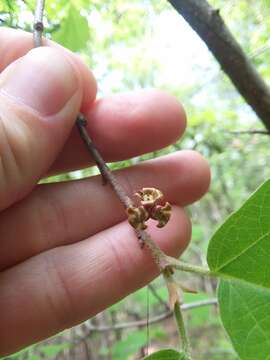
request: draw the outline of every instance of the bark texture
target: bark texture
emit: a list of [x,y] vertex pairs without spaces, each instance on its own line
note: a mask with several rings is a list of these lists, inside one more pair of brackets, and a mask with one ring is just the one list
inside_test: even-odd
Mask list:
[[185,19],[206,44],[217,60],[226,74],[227,74],[239,92],[261,120],[269,131],[270,129],[270,89],[265,82],[249,59],[224,22],[217,9],[210,6],[206,0],[168,0],[172,5]]

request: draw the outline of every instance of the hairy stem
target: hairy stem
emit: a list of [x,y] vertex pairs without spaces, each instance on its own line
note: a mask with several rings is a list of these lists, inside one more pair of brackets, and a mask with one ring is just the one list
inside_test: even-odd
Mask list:
[[[104,183],[109,183],[123,205],[126,209],[133,205],[132,201],[126,193],[123,188],[109,168],[96,148],[88,133],[87,134],[86,126],[87,122],[83,114],[79,113],[77,117],[76,122],[80,135],[86,146],[88,151],[98,167],[103,178]],[[149,248],[153,258],[161,272],[166,265],[165,261],[166,255],[162,251],[155,243],[147,232],[143,230],[135,230],[137,236],[143,244],[144,244]],[[34,47],[42,46],[43,19],[43,15],[45,3],[45,0],[37,0],[35,14],[33,35],[34,43]]]
[[217,277],[218,275],[214,273],[213,273],[207,268],[183,262],[172,257],[166,256],[167,266],[169,266],[174,269],[177,270],[194,273],[199,274],[205,276]]
[[[126,210],[133,205],[133,202],[127,194],[122,186],[118,181],[114,174],[107,165],[96,148],[88,133],[86,128],[87,122],[83,114],[79,113],[76,120],[76,123],[80,136],[85,144],[88,151],[98,167],[103,179],[104,183],[109,183],[111,187]],[[209,269],[184,263],[166,255],[152,239],[150,235],[144,230],[135,229],[135,232],[139,240],[148,247],[153,258],[160,271],[162,272],[167,283],[173,282],[173,269],[196,273],[206,276],[212,275]],[[185,329],[179,298],[176,290],[173,297],[174,303],[174,313],[177,325],[183,344],[183,349],[190,360],[190,353],[189,343]],[[33,33],[34,45],[35,47],[42,46],[43,16],[45,0],[37,0],[36,7]]]
[[190,353],[190,346],[186,330],[180,304],[178,300],[175,304],[174,309],[174,314],[177,326],[180,336],[182,340],[182,345],[184,353],[189,357],[187,358],[191,360]]
[[87,122],[83,115],[79,114],[76,122],[80,135],[84,142],[86,146],[88,151],[98,167],[101,174],[105,183],[108,182],[117,195],[119,199],[126,209],[127,208],[134,204],[125,192],[123,188],[105,162],[96,148],[90,137],[87,132],[86,127]]
[[176,282],[174,278],[172,271],[171,273],[171,268],[168,267],[162,272],[168,289],[169,299],[170,306],[173,311],[178,330],[180,339],[181,339],[182,345],[182,349],[187,357],[188,360],[191,360],[190,355],[190,347],[188,338],[187,333],[185,328],[185,324],[183,318],[181,309],[179,293],[179,287]]
[[[99,169],[105,183],[109,183],[123,205],[126,209],[134,204],[123,188],[113,173],[109,168],[96,148],[87,131],[86,126],[87,122],[83,114],[79,114],[76,123],[79,130],[80,135],[84,142],[91,156],[94,160]],[[168,265],[166,261],[166,256],[165,254],[152,239],[150,235],[144,230],[140,230],[136,229],[135,232],[139,240],[148,247],[152,256],[160,271],[161,271]]]

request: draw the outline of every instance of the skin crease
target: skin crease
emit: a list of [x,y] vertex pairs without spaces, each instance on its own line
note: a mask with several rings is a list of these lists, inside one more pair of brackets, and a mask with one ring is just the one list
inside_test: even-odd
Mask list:
[[[77,169],[89,165],[89,157],[74,127],[76,114],[83,110],[89,120],[87,129],[106,160],[116,161],[159,149],[177,140],[184,132],[186,120],[183,108],[173,96],[157,90],[144,90],[111,96],[96,100],[96,83],[93,76],[77,56],[55,44],[32,50],[32,35],[23,32],[0,28],[0,39],[0,234],[0,356],[6,356],[28,345],[53,335],[90,317],[144,285],[159,274],[148,250],[140,248],[133,230],[127,222],[124,210],[109,186],[102,186],[100,176],[87,179],[54,184],[38,185],[39,179],[49,173],[57,173],[67,169]],[[207,191],[210,181],[209,165],[198,153],[191,151],[181,151],[117,171],[116,176],[130,196],[143,187],[158,187],[173,205],[172,218],[164,229],[158,229],[153,221],[149,221],[149,232],[158,245],[170,256],[179,256],[187,246],[191,235],[191,225],[183,207],[196,201]]]

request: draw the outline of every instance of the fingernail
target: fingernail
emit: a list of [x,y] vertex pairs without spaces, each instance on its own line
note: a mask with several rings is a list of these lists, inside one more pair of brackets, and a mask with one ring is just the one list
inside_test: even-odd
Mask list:
[[41,47],[32,50],[22,58],[7,68],[0,76],[0,90],[19,102],[24,104],[41,114],[46,116],[56,114],[61,110],[78,89],[79,83],[75,70],[63,54],[55,49],[47,47]]

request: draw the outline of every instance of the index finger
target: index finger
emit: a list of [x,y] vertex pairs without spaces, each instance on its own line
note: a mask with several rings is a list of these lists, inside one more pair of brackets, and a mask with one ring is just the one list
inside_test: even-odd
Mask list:
[[[92,74],[79,58],[70,51],[51,41],[44,39],[44,44],[58,48],[75,62],[83,80],[83,99],[81,109],[89,119],[87,129],[98,149],[107,161],[119,161],[160,149],[176,141],[183,134],[186,124],[185,113],[180,103],[173,97],[163,92],[151,90],[143,90],[130,93],[113,95],[93,103],[96,93],[96,84]],[[51,174],[59,173],[83,168],[92,164],[87,151],[78,134],[77,129],[73,129],[64,147],[49,172]],[[0,71],[14,61],[28,52],[33,46],[32,34],[23,31],[4,28],[0,28]]]

